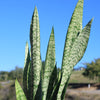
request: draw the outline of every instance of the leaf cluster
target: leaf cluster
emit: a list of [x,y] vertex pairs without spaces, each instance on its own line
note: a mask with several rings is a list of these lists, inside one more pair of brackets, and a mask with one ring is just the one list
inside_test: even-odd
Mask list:
[[40,50],[40,32],[39,21],[38,12],[36,6],[32,17],[32,19],[30,27],[30,40],[31,48],[29,51],[28,43],[26,43],[25,56],[25,60],[23,78],[23,90],[20,86],[17,80],[16,81],[15,83],[16,89],[17,100],[64,100],[65,95],[69,80],[74,66],[80,61],[83,56],[87,46],[89,38],[91,26],[93,19],[90,20],[86,26],[82,29],[82,25],[83,9],[83,1],[85,0],[79,0],[72,15],[70,23],[68,29],[66,37],[63,55],[61,70],[57,70],[57,66],[55,62],[56,61],[55,56],[55,44],[54,31],[54,27],[52,27],[52,28],[48,44],[47,49],[45,61],[45,64],[44,62],[42,67],[42,64]]

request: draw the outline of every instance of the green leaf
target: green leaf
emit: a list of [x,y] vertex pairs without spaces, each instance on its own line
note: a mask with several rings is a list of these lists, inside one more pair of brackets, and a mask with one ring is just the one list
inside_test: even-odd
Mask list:
[[26,41],[25,55],[25,61],[24,66],[23,79],[23,86],[24,92],[27,98],[28,91],[28,87],[27,82],[28,84],[27,74],[28,66],[30,61],[30,57],[28,44]]
[[20,85],[17,80],[17,78],[15,82],[16,95],[16,99],[19,100],[27,100],[23,91]]
[[63,55],[62,68],[62,72],[65,68],[65,66],[64,66],[66,62],[65,61],[64,59],[67,59],[69,57],[69,53],[75,40],[77,37],[77,33],[82,31],[82,23],[83,9],[83,0],[79,0],[76,6],[72,16],[70,22],[67,33],[65,43],[64,51]]
[[[49,100],[57,100],[57,96],[60,85],[61,81],[61,77],[60,76],[60,80],[58,76],[58,81],[56,85],[54,87],[53,92]],[[60,72],[59,73],[60,75]]]
[[69,78],[70,80],[70,74],[65,85],[63,91],[62,90],[61,100],[64,100],[65,98],[66,90],[68,86]]
[[40,34],[39,21],[38,12],[36,6],[32,17],[32,19],[30,31],[30,35],[31,49],[31,62],[32,66],[31,71],[32,69],[32,74],[33,88],[33,100],[35,96],[37,91],[40,80],[40,75],[41,67],[40,52]]
[[[70,57],[69,61],[70,61],[69,65],[72,66],[76,66],[74,65],[78,64],[76,63],[80,61],[84,54],[85,50],[86,50],[89,38],[91,26],[93,19],[91,19],[82,31],[78,36],[73,45],[72,49],[71,50]],[[74,67],[70,67],[72,68]]]
[[48,87],[46,100],[50,100],[50,98],[54,91],[53,91],[55,86],[57,83],[57,68],[55,64],[55,67],[50,77],[49,86]]
[[54,28],[52,28],[52,30],[49,41],[47,51],[46,57],[45,64],[44,77],[42,87],[43,96],[42,100],[46,100],[47,92],[50,79],[50,77],[55,67],[55,46],[54,33]]
[[82,31],[82,23],[83,9],[83,0],[79,0],[76,6],[72,16],[71,19],[68,29],[66,37],[65,45],[63,57],[62,66],[62,70],[66,67],[64,66],[66,62],[65,61],[64,59],[67,59],[69,57],[69,53],[75,40],[77,37],[77,33]]
[[[83,9],[83,0],[79,0],[76,6],[72,16],[71,19],[68,29],[66,37],[64,50],[62,63],[62,67],[61,71],[62,69],[61,75],[64,76],[62,75],[66,73],[65,67],[66,68],[67,67],[66,64],[67,59],[68,60],[70,53],[70,52],[72,48],[73,44],[77,37],[77,33],[80,32],[81,32],[82,28],[82,23]],[[64,87],[65,81],[64,83],[62,79],[61,82],[61,84],[59,90],[57,98],[57,100],[61,100],[61,95]]]
[[[69,58],[66,62],[66,65],[65,72],[62,77],[64,78],[62,78],[63,84],[60,84],[65,86],[66,87],[62,90],[65,91],[68,84],[68,81],[71,74],[74,66],[80,61],[84,54],[85,50],[86,50],[89,38],[91,26],[93,19],[89,21],[89,22],[86,26],[79,35],[79,32],[77,38],[78,39],[76,39],[70,52],[70,54]],[[63,99],[60,100],[64,100],[64,98],[65,92],[64,91],[62,95]]]
[[[47,100],[57,100],[58,89],[59,90],[60,82],[61,82],[61,70],[58,69],[54,69],[53,73],[56,73],[57,75],[52,75],[53,77],[55,77],[54,86],[53,87],[52,93],[50,94],[50,97]],[[55,72],[55,70],[57,71]],[[55,66],[56,67],[56,66]],[[55,76],[56,76],[56,77]]]
[[42,64],[41,72],[42,80],[44,79],[44,75],[45,65],[45,61],[43,61]]
[[28,74],[27,78],[28,76],[28,100],[33,100],[33,72],[32,74],[33,71],[32,70],[31,61],[30,61],[27,74]]
[[35,97],[35,99],[33,100],[42,100],[42,78],[41,74],[42,76],[42,72],[40,75],[41,78],[39,84]]
[[[40,78],[40,80],[36,94],[34,100],[42,100],[42,80],[43,76],[42,78],[43,72],[42,74],[43,69],[42,62],[41,60],[41,65],[42,69],[41,67]],[[41,59],[41,57],[39,58]]]

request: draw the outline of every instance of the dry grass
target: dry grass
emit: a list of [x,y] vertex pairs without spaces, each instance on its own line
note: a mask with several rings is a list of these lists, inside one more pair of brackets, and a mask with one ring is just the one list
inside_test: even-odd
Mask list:
[[99,81],[95,80],[90,80],[89,78],[85,77],[82,75],[83,71],[73,71],[69,81],[69,83],[97,83]]

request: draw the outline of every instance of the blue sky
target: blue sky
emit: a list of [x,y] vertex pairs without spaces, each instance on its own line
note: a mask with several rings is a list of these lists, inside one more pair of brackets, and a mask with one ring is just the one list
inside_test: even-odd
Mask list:
[[[39,13],[40,29],[41,52],[42,60],[46,59],[45,58],[47,46],[51,30],[52,26],[54,26],[55,35],[56,55],[57,66],[60,67],[61,67],[63,51],[66,34],[71,16],[78,1],[79,0],[0,0],[0,71],[9,71],[14,69],[16,65],[17,66],[22,67],[24,66],[25,46],[27,40],[30,45],[29,39],[29,35],[31,19],[33,12],[35,6],[37,6],[38,12]],[[95,59],[100,58],[100,23],[100,12],[99,14],[100,6],[100,0],[84,0],[83,20],[83,27],[87,24],[90,19],[94,17],[94,20],[92,24],[91,32],[89,41],[88,46],[84,55],[82,59],[77,65],[76,67],[83,66],[83,63],[90,62]]]

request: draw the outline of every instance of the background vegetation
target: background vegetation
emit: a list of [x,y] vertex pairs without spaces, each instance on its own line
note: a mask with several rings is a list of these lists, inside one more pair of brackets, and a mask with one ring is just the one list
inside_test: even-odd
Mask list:
[[[15,70],[9,71],[11,72],[1,71],[0,74],[0,100],[16,100],[15,89],[14,81],[16,78],[16,76],[19,81],[22,87],[23,87],[22,84],[23,69],[18,67],[15,67]],[[87,84],[90,83],[94,84],[99,83],[99,79],[100,77],[96,75],[100,75],[98,74],[94,74],[94,73],[98,73],[100,72],[99,68],[100,70],[100,59],[95,59],[97,60],[93,61],[90,63],[85,64],[87,68],[85,70],[77,71],[73,71],[71,77],[69,81],[69,84],[83,84],[82,83],[86,84],[85,83]],[[93,78],[90,78],[88,71],[93,73],[92,77],[93,75]],[[70,97],[73,96],[73,95],[69,93],[67,97],[66,96],[67,100],[68,100],[69,95]],[[69,88],[73,89],[73,86],[70,87],[70,85],[69,86]],[[43,60],[43,65],[44,67],[45,63]],[[58,73],[60,70],[60,68],[58,68]],[[8,82],[4,84],[1,83],[4,82]],[[84,97],[86,96],[84,93]],[[70,100],[72,100],[71,98]],[[99,70],[96,70],[97,69]],[[94,76],[95,75],[97,76]],[[97,95],[96,96],[97,98]]]
[[83,73],[84,76],[89,78],[91,80],[99,81],[100,83],[100,57],[99,59],[95,59],[97,60],[90,62],[92,63],[88,63],[84,64],[86,65],[86,68],[84,72]]
[[0,71],[0,81],[14,80],[16,79],[16,78],[20,80],[21,78],[22,80],[23,74],[23,68],[19,68],[17,65],[15,68],[16,69],[9,72],[5,71]]

